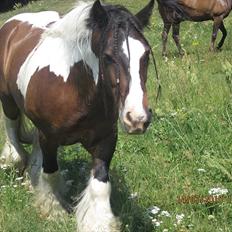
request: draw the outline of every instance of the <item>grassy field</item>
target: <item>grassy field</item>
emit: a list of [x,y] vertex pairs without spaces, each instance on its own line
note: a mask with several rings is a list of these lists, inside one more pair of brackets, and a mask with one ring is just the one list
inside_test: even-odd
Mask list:
[[[184,22],[181,28],[181,38],[186,54],[183,58],[178,57],[173,41],[169,38],[169,51],[168,60],[164,61],[161,55],[161,39],[162,23],[156,7],[152,19],[151,27],[145,33],[153,48],[157,61],[162,84],[162,98],[155,104],[156,88],[155,73],[151,64],[150,68],[148,88],[150,101],[152,108],[156,113],[152,123],[146,134],[141,136],[129,136],[120,131],[118,144],[111,167],[111,178],[113,185],[112,203],[114,212],[121,217],[123,232],[143,232],[162,231],[227,232],[232,231],[232,102],[231,98],[232,90],[232,16],[228,17],[224,22],[228,31],[228,37],[221,52],[213,53],[209,52],[209,44],[213,22],[197,23]],[[73,214],[56,221],[49,221],[40,217],[33,205],[33,194],[18,177],[17,172],[13,169],[8,168],[7,170],[0,170],[0,232],[58,232],[75,231],[75,222]],[[74,179],[76,183],[70,194],[75,195],[83,189],[90,169],[90,157],[80,146],[78,145],[60,149],[60,162],[63,169],[68,169],[68,177]],[[57,10],[62,13],[66,12],[73,4],[74,0],[51,0],[49,1],[37,1],[24,8],[19,9],[0,15],[0,25],[11,16],[23,11]],[[210,195],[208,191],[216,187],[228,190],[227,196],[218,202],[186,203],[179,201],[180,197],[197,195],[199,200]],[[134,12],[139,10],[145,1],[139,0],[111,0],[105,2],[111,2],[123,4]],[[4,131],[1,123],[0,151],[4,141]]]

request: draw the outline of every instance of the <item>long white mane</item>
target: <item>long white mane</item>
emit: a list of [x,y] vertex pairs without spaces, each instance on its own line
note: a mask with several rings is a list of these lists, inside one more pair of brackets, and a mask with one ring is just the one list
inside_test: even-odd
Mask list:
[[80,1],[75,7],[75,8],[61,18],[56,22],[45,32],[43,37],[46,38],[47,36],[58,37],[59,37],[66,40],[66,41],[70,43],[71,42],[76,43],[79,47],[81,51],[85,50],[86,46],[88,46],[91,41],[91,30],[88,29],[86,24],[88,19],[90,15],[90,11],[92,7],[93,3],[91,2],[86,2]]

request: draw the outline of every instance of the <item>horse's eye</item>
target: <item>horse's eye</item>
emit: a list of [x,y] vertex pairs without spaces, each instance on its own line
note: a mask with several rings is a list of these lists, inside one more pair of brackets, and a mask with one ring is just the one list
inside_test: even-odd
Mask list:
[[108,64],[112,64],[116,63],[116,62],[113,57],[107,54],[104,54],[104,61]]

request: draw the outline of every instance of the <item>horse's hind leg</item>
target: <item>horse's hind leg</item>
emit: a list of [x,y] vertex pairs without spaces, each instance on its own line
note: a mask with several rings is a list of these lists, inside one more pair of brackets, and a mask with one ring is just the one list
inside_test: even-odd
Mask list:
[[171,26],[171,23],[168,23],[164,22],[164,25],[162,35],[162,41],[163,45],[162,43],[163,47],[162,50],[162,54],[165,58],[167,55],[167,46],[168,34],[170,30]]
[[20,126],[18,134],[20,142],[24,144],[28,144],[32,145],[33,143],[35,130],[32,125],[31,121],[30,123],[29,121],[25,115],[21,113],[20,116]]
[[213,29],[212,35],[211,42],[210,50],[213,51],[215,51],[215,43],[217,36],[220,25],[223,23],[223,18],[219,16],[220,17],[216,17],[214,18]]
[[184,52],[181,46],[180,41],[179,33],[180,29],[180,23],[173,23],[172,26],[173,32],[172,37],[173,35],[173,40],[174,40],[180,55],[182,55],[180,56],[184,55]]
[[222,33],[222,37],[219,43],[218,44],[217,49],[219,49],[223,46],[225,39],[227,36],[227,31],[224,25],[223,20],[221,24],[219,27],[219,29],[220,29]]
[[11,97],[2,96],[1,98],[4,114],[5,115],[4,120],[5,124],[6,140],[0,158],[0,165],[12,165],[12,164],[17,166],[21,172],[23,172],[27,166],[28,160],[28,155],[27,153],[20,142],[19,136],[20,120],[20,112],[18,108]]

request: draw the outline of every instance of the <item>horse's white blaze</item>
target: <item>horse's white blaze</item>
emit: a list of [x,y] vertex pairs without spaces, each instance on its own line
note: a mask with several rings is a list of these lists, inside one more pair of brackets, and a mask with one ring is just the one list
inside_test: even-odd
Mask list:
[[13,20],[17,20],[19,21],[26,22],[34,27],[45,28],[49,23],[57,21],[60,18],[58,13],[54,11],[43,11],[45,12],[31,13],[23,13],[15,16],[9,19],[6,23]]
[[82,194],[80,199],[81,199],[77,206],[76,210],[77,224],[78,231],[85,232],[114,232],[119,231],[117,219],[115,217],[112,212],[110,204],[110,200],[111,186],[109,181],[105,183],[98,180],[91,176],[88,186]]
[[[32,76],[35,72],[49,66],[49,71],[54,73],[57,76],[61,76],[65,82],[67,81],[70,71],[74,64],[83,61],[92,71],[93,77],[96,84],[98,80],[99,66],[99,60],[92,51],[91,46],[91,39],[92,35],[90,30],[86,26],[86,20],[89,16],[89,13],[91,8],[91,4],[83,3],[79,3],[79,7],[73,10],[61,19],[56,21],[50,28],[46,28],[39,43],[30,53],[21,67],[18,74],[17,83],[19,89],[23,96],[26,97],[27,89]],[[33,17],[35,21],[40,19],[36,13]]]
[[[130,72],[131,78],[129,86],[129,92],[127,96],[125,101],[125,105],[123,110],[122,115],[124,121],[127,121],[126,117],[126,113],[129,112],[132,119],[135,120],[142,119],[142,118],[146,119],[146,113],[143,106],[143,94],[144,94],[141,86],[140,73],[140,60],[142,56],[143,56],[145,52],[145,48],[143,44],[138,40],[135,39],[131,37],[128,38],[128,39],[130,55]],[[127,43],[125,40],[123,43],[123,50],[127,57],[129,58]]]

